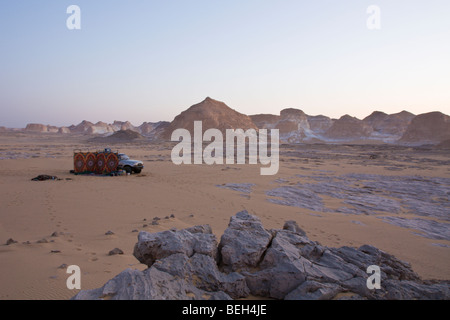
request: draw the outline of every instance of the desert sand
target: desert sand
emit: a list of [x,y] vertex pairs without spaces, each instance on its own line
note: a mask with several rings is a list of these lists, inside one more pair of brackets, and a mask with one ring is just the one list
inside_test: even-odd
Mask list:
[[[60,134],[0,133],[0,299],[69,299],[79,291],[66,288],[66,265],[78,265],[81,269],[81,285],[83,290],[97,288],[126,268],[145,269],[132,254],[139,230],[154,232],[175,228],[179,229],[207,223],[219,237],[227,227],[230,217],[242,210],[258,216],[267,228],[280,228],[286,220],[295,220],[311,239],[331,247],[373,245],[411,264],[412,268],[424,279],[450,279],[450,244],[448,224],[449,201],[450,153],[448,149],[400,147],[381,145],[339,145],[311,144],[283,145],[281,149],[280,170],[276,176],[260,176],[260,165],[173,165],[169,155],[174,144],[142,141],[110,145],[111,149],[126,153],[132,158],[143,160],[145,167],[142,173],[128,176],[106,177],[72,174],[74,149],[93,150],[104,149],[105,145],[88,141],[84,135],[65,136]],[[380,177],[414,177],[439,191],[437,196],[429,201],[435,206],[431,215],[419,215],[404,202],[395,212],[378,211],[356,214],[339,208],[356,208],[338,198],[328,195],[319,195],[324,203],[320,210],[282,203],[280,196],[268,195],[269,191],[277,188],[315,182],[315,177],[339,178],[345,180],[348,175],[372,175]],[[389,223],[382,217],[396,217],[434,221],[442,227],[438,235],[430,236],[423,231]],[[40,174],[56,175],[60,180],[38,182],[30,180]],[[123,250],[123,255],[107,255],[114,247]],[[351,190],[364,190],[364,183],[354,183]],[[157,226],[151,223],[154,217],[162,218]],[[6,246],[9,238],[18,242]],[[383,190],[383,198],[390,199]]]

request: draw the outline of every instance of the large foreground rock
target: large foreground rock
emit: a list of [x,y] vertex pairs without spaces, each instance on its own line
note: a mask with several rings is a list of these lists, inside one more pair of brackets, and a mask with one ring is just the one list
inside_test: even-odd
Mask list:
[[150,268],[143,271],[127,269],[105,284],[102,288],[81,291],[72,299],[79,300],[95,300],[99,299],[112,300],[190,300],[195,299],[226,300],[231,298],[223,292],[206,292],[197,288],[183,280],[154,268]]
[[140,232],[138,236],[138,241],[135,246],[134,251],[134,255],[141,263],[145,264],[150,268],[156,260],[165,258],[177,253],[181,253],[189,257],[196,253],[207,255],[216,258],[217,256],[217,241],[215,236],[209,226],[198,226],[178,231],[167,231],[156,233]]
[[238,271],[243,268],[252,268],[258,265],[272,238],[272,234],[264,229],[258,217],[249,214],[245,210],[231,217],[229,225],[223,235],[219,246],[223,265],[226,270]]
[[[408,264],[372,246],[329,248],[310,240],[294,221],[287,222],[281,230],[265,230],[259,218],[244,211],[232,216],[228,227],[218,243],[209,226],[198,226],[182,230],[153,233],[141,232],[134,250],[134,254],[138,260],[149,267],[144,271],[127,269],[108,282],[101,288],[79,292],[73,299],[219,299],[223,300],[248,297],[250,295],[279,299],[450,299],[450,281],[422,281]],[[371,290],[367,288],[367,268],[372,265],[379,266],[381,271],[381,289]]]
[[173,230],[154,233],[140,232],[134,250],[134,255],[141,263],[146,264],[149,268],[143,271],[127,269],[108,282],[101,288],[79,292],[73,299],[87,300],[98,299],[137,300],[182,300],[201,299],[212,300],[217,299],[224,300],[249,296],[249,291],[244,276],[237,273],[223,273],[219,270],[217,259],[218,254],[217,239],[212,233],[210,226],[204,225],[181,230]]

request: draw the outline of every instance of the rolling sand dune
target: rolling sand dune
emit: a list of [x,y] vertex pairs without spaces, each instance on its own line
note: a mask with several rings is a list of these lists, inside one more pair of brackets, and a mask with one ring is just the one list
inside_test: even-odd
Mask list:
[[[386,145],[363,146],[355,145],[282,145],[279,173],[275,176],[260,176],[260,165],[198,165],[176,166],[170,161],[171,143],[152,144],[146,141],[129,142],[113,146],[131,157],[144,161],[145,167],[140,175],[110,177],[69,174],[73,167],[73,148],[94,150],[104,148],[103,143],[87,142],[88,137],[16,133],[1,133],[0,138],[0,284],[0,299],[68,299],[79,291],[66,289],[67,265],[79,265],[82,274],[81,283],[82,289],[98,288],[126,268],[145,269],[132,254],[139,230],[154,232],[175,228],[179,229],[202,224],[210,224],[214,233],[219,237],[226,228],[230,217],[242,210],[258,216],[267,228],[280,228],[286,220],[295,220],[310,238],[330,247],[371,244],[411,264],[413,269],[424,279],[450,279],[450,238],[448,225],[450,173],[448,149],[398,147]],[[430,198],[419,198],[411,206],[410,199],[415,196],[405,179],[413,179],[418,187],[432,190]],[[55,175],[59,179],[38,182],[30,180],[40,174]],[[317,201],[308,200],[307,190],[316,190]],[[113,248],[123,249],[124,255],[108,255]],[[5,245],[9,238],[18,242]],[[386,181],[396,181],[387,186]]]

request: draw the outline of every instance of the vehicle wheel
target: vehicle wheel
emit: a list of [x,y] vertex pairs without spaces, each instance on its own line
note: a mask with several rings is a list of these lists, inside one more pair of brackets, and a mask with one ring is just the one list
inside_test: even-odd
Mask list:
[[140,169],[136,169],[135,168],[134,173],[138,174],[142,172],[141,171]]
[[132,174],[132,168],[128,166],[125,166],[124,169],[125,170],[127,174]]

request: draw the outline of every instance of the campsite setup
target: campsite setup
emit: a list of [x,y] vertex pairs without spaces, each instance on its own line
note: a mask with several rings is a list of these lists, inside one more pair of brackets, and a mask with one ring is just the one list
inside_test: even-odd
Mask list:
[[83,152],[80,150],[74,150],[74,174],[89,174],[110,175],[118,171],[119,160],[119,156],[118,152],[114,152],[110,149],[106,149],[102,151],[92,152]]
[[73,174],[80,174],[113,175],[119,175],[125,172],[128,174],[136,173],[140,173],[144,167],[142,161],[136,160],[132,160],[125,154],[117,152],[113,152],[110,148],[103,149],[105,150],[93,152],[83,152],[78,149],[74,150],[74,167]]

